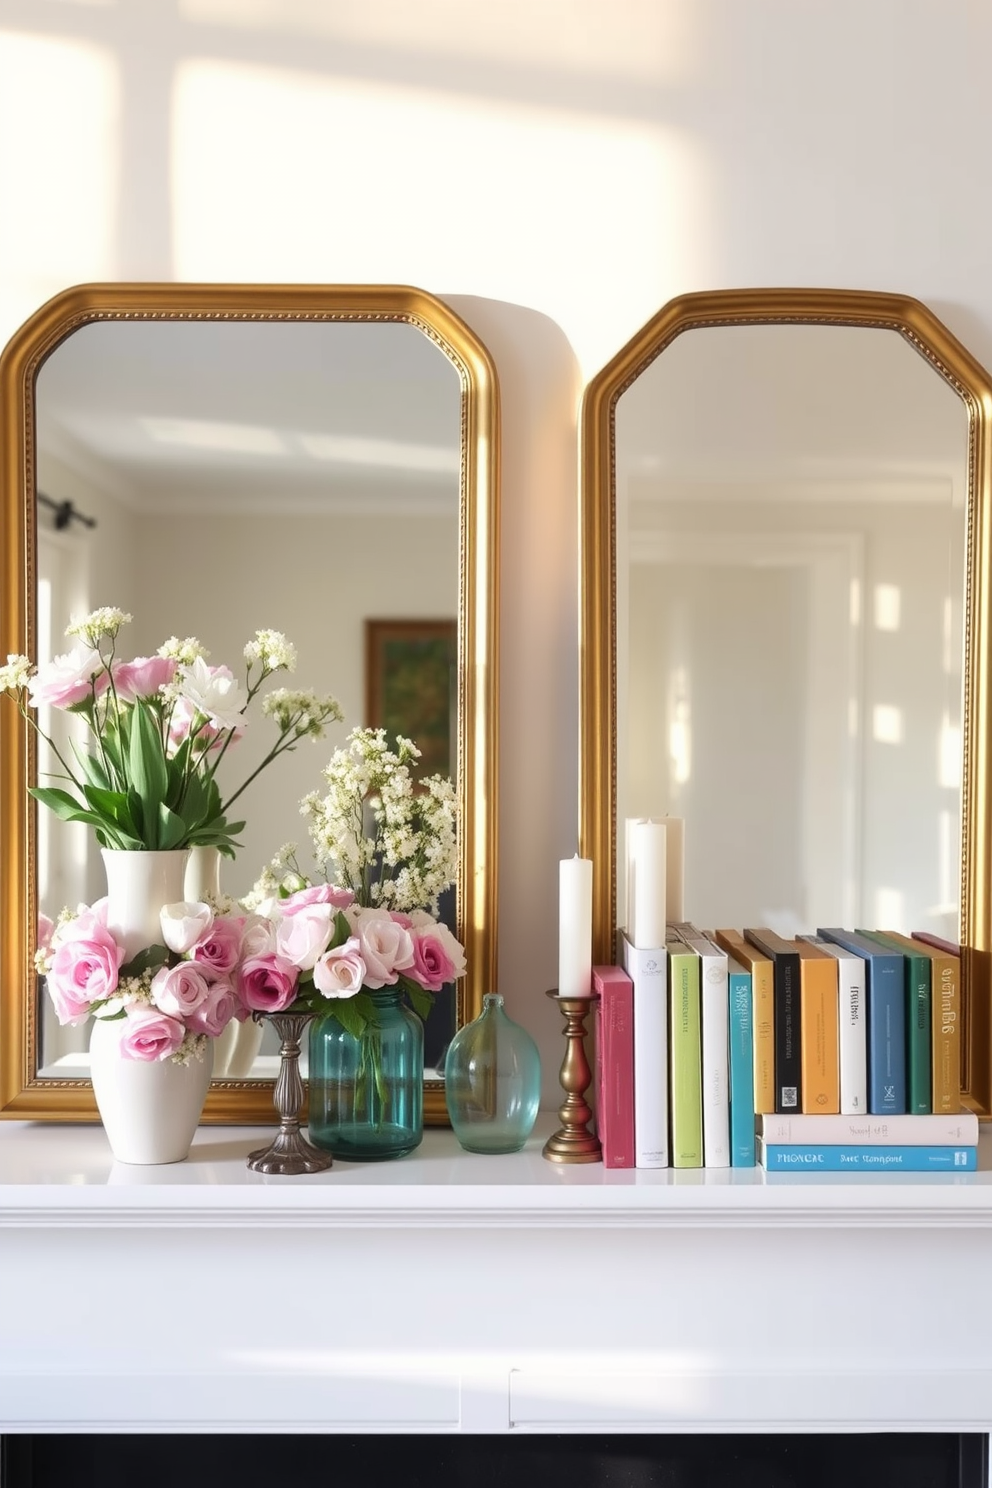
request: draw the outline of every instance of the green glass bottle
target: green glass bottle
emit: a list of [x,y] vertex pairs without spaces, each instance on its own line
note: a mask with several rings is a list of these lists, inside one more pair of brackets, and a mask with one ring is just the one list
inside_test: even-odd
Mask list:
[[457,1032],[447,1051],[444,1070],[446,1103],[453,1130],[461,1146],[467,1151],[488,1154],[510,1153],[522,1149],[534,1126],[539,1106],[541,1081],[540,1055],[532,1037],[524,1028],[506,1015],[502,995],[486,994],[481,1016]]

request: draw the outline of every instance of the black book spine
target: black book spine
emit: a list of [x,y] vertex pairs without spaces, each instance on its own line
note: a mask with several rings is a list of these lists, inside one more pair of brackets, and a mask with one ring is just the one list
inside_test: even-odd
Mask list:
[[801,1042],[800,959],[797,952],[779,952],[775,954],[774,993],[776,1096],[776,1113],[797,1112],[802,1111],[801,1068]]
[[760,951],[772,958],[774,965],[773,990],[775,1084],[775,1113],[797,1113],[802,1111],[801,1064],[801,1032],[800,957],[798,951],[783,947],[781,940],[745,928],[743,937]]

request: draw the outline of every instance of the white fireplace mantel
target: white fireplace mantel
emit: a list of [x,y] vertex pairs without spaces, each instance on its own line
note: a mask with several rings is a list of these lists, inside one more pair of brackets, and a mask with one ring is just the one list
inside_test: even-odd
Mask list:
[[429,1131],[416,1155],[386,1165],[337,1165],[327,1174],[284,1180],[250,1173],[243,1158],[272,1131],[201,1128],[187,1163],[138,1169],[113,1163],[101,1127],[0,1122],[0,1431],[777,1431],[989,1431],[992,1427],[992,1133],[984,1137],[977,1175],[771,1176],[755,1171],[607,1172],[601,1165],[557,1166],[540,1157],[550,1115],[523,1153],[505,1157],[469,1157],[448,1131]]

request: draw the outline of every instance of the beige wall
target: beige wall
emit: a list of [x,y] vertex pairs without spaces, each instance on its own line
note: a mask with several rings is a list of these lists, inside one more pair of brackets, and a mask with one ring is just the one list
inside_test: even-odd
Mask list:
[[943,0],[611,0],[502,0],[495,7],[444,0],[170,0],[68,5],[51,0],[0,0],[0,195],[7,225],[0,239],[0,341],[51,293],[92,278],[414,282],[447,298],[492,349],[501,379],[504,415],[500,747],[500,991],[541,1041],[550,1103],[561,1049],[559,1024],[542,991],[556,980],[557,859],[575,851],[577,702],[575,425],[581,386],[667,298],[689,290],[755,284],[851,286],[903,291],[925,299],[986,365],[992,364],[991,206],[974,153],[992,133],[992,8]]

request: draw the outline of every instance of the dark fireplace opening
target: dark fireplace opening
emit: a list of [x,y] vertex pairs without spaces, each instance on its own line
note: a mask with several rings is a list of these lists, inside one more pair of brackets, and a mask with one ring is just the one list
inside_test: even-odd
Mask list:
[[988,1437],[984,1434],[865,1434],[699,1435],[278,1435],[10,1435],[0,1439],[1,1488],[196,1488],[268,1488],[289,1481],[332,1485],[394,1483],[400,1488],[988,1488]]

